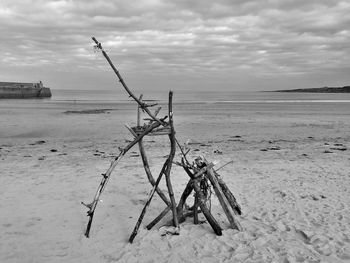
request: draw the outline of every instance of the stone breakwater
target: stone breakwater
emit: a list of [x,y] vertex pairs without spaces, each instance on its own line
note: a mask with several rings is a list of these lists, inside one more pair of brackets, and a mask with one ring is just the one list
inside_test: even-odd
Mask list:
[[38,98],[51,97],[52,95],[50,88],[44,87],[41,81],[38,83],[28,83],[6,82],[0,82],[0,99],[13,99],[34,98]]

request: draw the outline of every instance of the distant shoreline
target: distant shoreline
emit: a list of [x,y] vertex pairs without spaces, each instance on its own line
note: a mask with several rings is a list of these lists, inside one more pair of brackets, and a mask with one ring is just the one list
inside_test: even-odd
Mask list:
[[314,88],[300,89],[282,90],[276,90],[272,92],[298,92],[303,93],[301,92],[308,93],[350,93],[350,86],[345,86],[341,87],[330,87]]

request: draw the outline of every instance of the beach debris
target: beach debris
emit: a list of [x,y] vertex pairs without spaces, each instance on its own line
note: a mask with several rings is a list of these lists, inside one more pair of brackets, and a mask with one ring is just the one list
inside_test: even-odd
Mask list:
[[214,150],[215,155],[216,154],[220,154],[220,155],[224,153],[220,150],[218,149]]
[[109,112],[113,110],[114,109],[91,109],[87,110],[83,110],[71,111],[66,111],[62,113],[66,114],[96,114],[111,113]]
[[329,150],[325,150],[324,153],[333,153],[333,152]]
[[46,143],[46,141],[42,140],[38,140],[40,141],[37,141],[33,143],[29,144],[30,145],[40,145]]
[[[241,209],[234,196],[221,177],[217,172],[222,166],[214,171],[214,162],[210,162],[201,156],[196,157],[191,164],[187,158],[187,154],[191,151],[187,148],[191,141],[187,141],[184,148],[178,141],[175,136],[175,131],[173,121],[172,99],[173,95],[172,91],[169,92],[168,103],[168,115],[162,118],[156,117],[160,111],[160,107],[153,112],[149,110],[158,103],[150,104],[142,99],[142,94],[139,98],[130,90],[115,67],[100,43],[93,36],[92,38],[96,45],[95,48],[102,53],[118,78],[124,89],[128,94],[137,104],[137,125],[133,127],[125,125],[133,137],[124,148],[119,148],[120,152],[114,159],[106,172],[102,174],[102,178],[92,202],[87,204],[83,202],[81,203],[88,208],[87,215],[89,219],[84,236],[89,237],[93,218],[96,207],[111,175],[118,163],[132,147],[138,144],[140,154],[145,172],[152,188],[134,228],[129,238],[129,242],[132,243],[137,234],[146,212],[152,200],[155,193],[162,199],[166,206],[162,212],[152,221],[145,227],[149,230],[154,226],[170,211],[172,212],[172,221],[171,219],[172,230],[164,232],[167,234],[180,234],[180,228],[179,223],[183,222],[187,216],[193,216],[195,225],[199,223],[198,215],[201,211],[217,235],[222,235],[222,228],[211,213],[211,188],[213,188],[221,206],[223,209],[231,227],[238,230],[242,229],[234,215],[241,215]],[[169,136],[170,150],[156,180],[153,176],[151,171],[143,142],[144,136],[161,136],[164,135]],[[175,198],[170,176],[173,163],[181,166],[190,178],[181,196],[180,201],[176,204]],[[195,194],[193,207],[189,208],[186,204],[186,200],[194,190]],[[160,189],[159,184],[164,174],[168,196]],[[177,146],[181,152],[181,161],[174,161]],[[141,125],[141,111],[149,117],[142,119],[148,122]],[[131,156],[136,157],[135,152],[131,152]],[[201,143],[192,143],[196,145],[204,145]],[[215,153],[222,154],[218,149]]]
[[335,142],[334,147],[330,147],[331,150],[346,151],[347,149],[348,148],[344,145],[340,143],[336,143]]
[[269,147],[266,149],[276,151],[276,150],[280,150],[282,149],[278,146],[272,146],[274,147]]
[[227,141],[232,142],[242,142],[243,141],[242,136],[238,135],[233,135],[235,136],[229,136],[229,140],[228,138]]
[[318,195],[312,194],[306,194],[299,196],[303,199],[307,198],[313,200],[313,201],[317,201],[321,199],[326,199],[327,197],[325,195],[321,194],[317,196]]
[[57,152],[59,150],[55,149],[51,149],[50,152]]
[[271,146],[273,147],[269,147],[261,149],[259,150],[261,151],[277,151],[282,149],[278,146]]
[[231,138],[226,141],[231,142],[243,142],[243,140],[239,138],[235,139],[236,138]]

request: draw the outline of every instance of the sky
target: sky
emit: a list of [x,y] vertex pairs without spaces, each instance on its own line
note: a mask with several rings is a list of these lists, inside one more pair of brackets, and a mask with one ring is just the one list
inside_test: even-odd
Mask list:
[[34,82],[42,80],[44,85],[56,89],[113,89],[120,85],[101,53],[96,51],[91,37],[95,36],[101,43],[130,88],[136,90],[148,90],[241,91],[268,90],[350,85],[350,1],[314,0],[146,0],[138,1],[118,0],[0,0],[0,81]]

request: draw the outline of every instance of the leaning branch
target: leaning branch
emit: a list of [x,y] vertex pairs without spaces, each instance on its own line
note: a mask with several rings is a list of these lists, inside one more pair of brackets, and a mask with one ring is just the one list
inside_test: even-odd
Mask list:
[[97,205],[99,201],[101,195],[109,179],[112,172],[120,160],[133,146],[139,142],[142,138],[153,130],[161,125],[159,122],[155,122],[150,125],[139,135],[130,143],[125,147],[126,148],[121,149],[120,154],[114,159],[106,173],[102,174],[104,176],[103,177],[97,190],[95,196],[93,200],[90,204],[86,204],[82,202],[82,204],[86,206],[89,210],[88,209],[87,215],[89,216],[89,220],[85,234],[86,237],[89,237],[89,234],[94,214]]
[[92,37],[92,39],[96,44],[96,48],[97,48],[102,51],[103,56],[104,56],[113,70],[117,76],[120,82],[126,91],[129,95],[131,97],[138,103],[142,110],[143,110],[154,120],[158,122],[164,126],[168,125],[163,121],[159,119],[153,114],[152,115],[151,111],[147,108],[155,105],[149,105],[143,102],[138,98],[136,96],[128,87],[124,81],[121,75],[114,65],[113,63],[103,48],[101,43],[97,41],[98,40],[94,37]]

